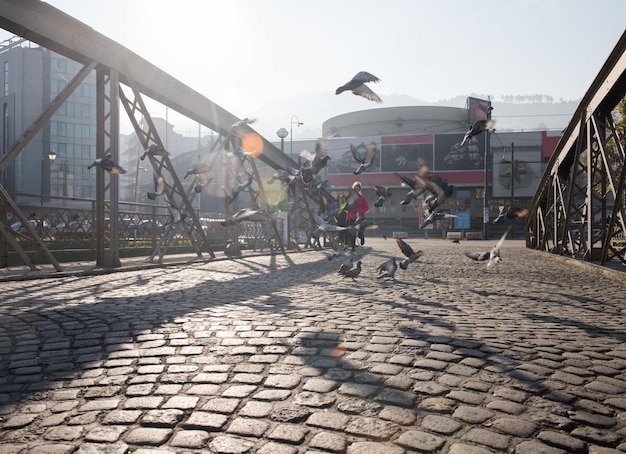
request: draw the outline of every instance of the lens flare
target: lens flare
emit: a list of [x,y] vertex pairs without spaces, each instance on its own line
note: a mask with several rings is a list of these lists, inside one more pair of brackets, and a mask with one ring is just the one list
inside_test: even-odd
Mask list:
[[241,141],[241,147],[245,153],[254,157],[257,157],[262,154],[263,150],[263,141],[260,135],[254,132],[245,134]]

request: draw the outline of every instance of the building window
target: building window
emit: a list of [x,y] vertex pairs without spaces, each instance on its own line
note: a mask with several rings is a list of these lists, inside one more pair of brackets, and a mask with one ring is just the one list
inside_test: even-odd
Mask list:
[[4,65],[4,74],[3,78],[4,84],[4,88],[3,90],[4,96],[7,96],[9,92],[9,62],[5,60]]

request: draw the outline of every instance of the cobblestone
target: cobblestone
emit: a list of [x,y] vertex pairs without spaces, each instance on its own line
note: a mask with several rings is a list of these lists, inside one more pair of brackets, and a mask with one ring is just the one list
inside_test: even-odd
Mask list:
[[318,251],[132,270],[103,275],[59,276],[55,280],[5,281],[0,306],[0,443],[3,452],[172,453],[208,452],[278,454],[329,452],[356,454],[422,452],[481,454],[496,451],[521,453],[618,452],[626,447],[626,347],[625,282],[566,261],[524,250],[520,241],[505,241],[502,262],[492,269],[465,259],[462,251],[492,247],[489,242],[462,242],[460,246],[441,240],[408,240],[426,254],[406,271],[396,273],[397,282],[379,282],[373,273],[382,258],[400,254],[394,241],[370,238],[361,250],[364,270],[355,283],[336,278],[337,264]]

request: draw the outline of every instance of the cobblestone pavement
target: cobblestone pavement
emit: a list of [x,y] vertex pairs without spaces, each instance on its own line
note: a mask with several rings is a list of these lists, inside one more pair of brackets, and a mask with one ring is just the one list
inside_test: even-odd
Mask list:
[[564,260],[525,250],[520,240],[506,241],[502,250],[503,262],[492,268],[464,257],[463,251],[488,250],[492,243],[479,241],[406,240],[426,253],[406,271],[399,269],[395,281],[376,278],[376,268],[390,256],[401,257],[395,241],[369,238],[358,254],[364,269],[354,282],[336,274],[340,261],[327,259],[328,251],[315,251],[94,275],[2,283],[0,312],[0,453],[118,453],[187,452],[286,454],[305,453],[396,454],[417,452],[481,454],[490,452],[541,453],[626,453],[626,282]]

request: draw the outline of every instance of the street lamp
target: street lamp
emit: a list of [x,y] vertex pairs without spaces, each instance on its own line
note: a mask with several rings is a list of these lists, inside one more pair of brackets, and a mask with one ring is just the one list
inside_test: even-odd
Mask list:
[[46,167],[48,170],[48,193],[50,193],[50,168],[48,162],[52,161],[56,158],[56,154],[54,150],[50,150],[46,158],[45,156],[42,156],[41,161],[41,203],[43,206],[45,187],[45,183]]
[[277,136],[281,139],[281,152],[284,153],[284,140],[289,134],[289,133],[286,129],[281,127],[277,132]]
[[[293,123],[297,124],[298,127],[302,125],[304,125],[303,124],[296,115],[292,115],[291,119],[290,134],[291,135],[290,140],[290,154],[293,160]],[[294,120],[295,117],[295,122]]]

